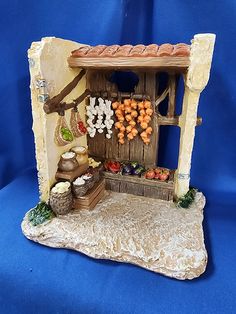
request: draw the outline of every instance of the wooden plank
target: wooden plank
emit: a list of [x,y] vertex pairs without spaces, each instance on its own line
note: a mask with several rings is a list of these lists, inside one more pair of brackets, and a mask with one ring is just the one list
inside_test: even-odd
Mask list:
[[[129,150],[130,152],[130,160],[133,161],[137,161],[142,164],[143,164],[143,147],[144,145],[142,140],[140,136],[138,135],[131,141],[130,142]],[[135,93],[138,94],[144,95],[145,93],[145,72],[141,72],[135,71],[139,78],[139,82],[137,86],[135,88]]]
[[[87,134],[88,152],[90,156],[96,156],[97,158],[96,145],[96,141]],[[95,72],[93,70],[89,70],[87,71],[86,80],[86,88],[91,90],[95,87],[93,85],[94,81],[93,76],[94,78]],[[90,100],[88,99],[86,99],[86,106],[88,106],[90,102]]]
[[143,196],[144,194],[144,186],[139,184],[132,183],[128,183],[127,186],[127,191],[124,193],[132,194],[140,196]]
[[157,193],[157,189],[149,186],[144,186],[144,196],[146,197],[158,199],[159,198]]
[[[118,136],[118,130],[116,130],[113,126],[112,131],[111,139],[107,139],[106,137],[106,159],[113,159],[117,160],[119,154],[118,149],[118,139],[117,134]],[[112,93],[113,92],[117,93],[117,88],[116,84],[110,82],[106,79],[113,73],[108,71],[104,73],[105,81],[105,89],[108,94]],[[115,123],[116,121],[115,114],[112,118],[114,121]]]
[[105,190],[104,187],[103,188],[99,193],[89,205],[82,205],[78,203],[76,199],[74,199],[74,203],[73,205],[74,209],[87,210],[92,210],[103,197],[104,195]]
[[112,99],[116,99],[119,97],[122,99],[131,98],[131,97],[136,100],[143,100],[144,97],[149,100],[150,100],[149,94],[148,96],[144,91],[141,95],[141,93],[123,92],[111,91],[98,91],[100,92],[91,91],[90,93],[92,97],[99,97]]
[[[112,181],[112,186],[110,186],[109,190],[115,191],[117,192],[131,194],[136,195],[143,196],[156,199],[169,200],[173,199],[173,187],[171,190],[167,188],[163,188],[158,186],[151,186],[141,185],[124,181],[120,181],[120,187],[119,192],[116,188],[115,190],[116,185],[115,182],[117,180],[109,180],[111,184]],[[108,181],[107,178],[106,181]]]
[[159,127],[157,123],[157,120],[155,112],[155,108],[156,88],[156,73],[154,72],[149,72],[151,73],[146,73],[146,81],[145,85],[146,89],[146,93],[150,95],[151,100],[154,111],[150,125],[152,127],[153,131],[150,138],[150,142],[149,145],[144,145],[144,158],[143,156],[145,166],[148,167],[154,167],[157,163],[158,147],[159,131]]
[[55,176],[56,180],[57,180],[61,179],[66,180],[71,182],[75,180],[74,179],[80,176],[86,172],[88,168],[88,163],[81,165],[78,167],[73,171],[59,171],[58,169]]
[[103,187],[105,188],[105,181],[106,180],[102,179],[94,185],[93,188],[88,191],[84,196],[79,197],[75,198],[77,197],[74,198],[78,200],[79,203],[84,205],[89,204],[93,201],[94,197],[98,194]]
[[121,181],[120,184],[120,193],[126,193],[131,194],[129,193],[128,192],[129,183],[124,181]]
[[103,174],[103,175],[105,179],[114,180],[122,182],[125,182],[138,184],[145,185],[153,187],[160,187],[168,189],[173,189],[173,181],[169,181],[165,182],[158,180],[150,180],[143,178],[145,177],[140,177],[136,176],[128,175],[127,176],[119,174],[115,174],[108,172],[104,171]]
[[120,192],[120,181],[109,179],[105,179],[105,186],[106,190],[110,190],[116,192]]
[[[88,137],[89,154],[95,157],[103,159],[106,157],[106,150],[105,135],[106,134],[102,133],[101,134],[97,132],[95,136],[92,139],[88,134],[87,139]],[[99,91],[102,89],[104,90],[105,86],[104,79],[104,74],[102,71],[101,73],[97,71],[88,71],[87,76],[87,88],[88,88],[93,91]]]
[[112,134],[111,139],[106,139],[106,159],[111,159],[118,160],[119,153],[118,148],[118,136],[117,138],[118,132],[119,131],[114,128],[112,128]]
[[118,144],[118,153],[119,151],[118,156],[119,160],[123,160],[124,161],[129,160],[130,156],[129,155],[129,144],[130,144],[127,138],[125,138],[125,143],[123,144]]
[[174,74],[169,74],[169,81],[168,86],[169,84],[169,89],[168,106],[167,117],[171,118],[174,117],[176,104],[176,75]]
[[186,70],[190,64],[190,57],[174,57],[164,56],[162,57],[103,57],[77,57],[79,58],[73,57],[69,57],[68,62],[69,66],[73,68],[76,67],[88,69],[124,69],[141,68],[150,69],[157,68],[161,70],[172,70],[170,69]]

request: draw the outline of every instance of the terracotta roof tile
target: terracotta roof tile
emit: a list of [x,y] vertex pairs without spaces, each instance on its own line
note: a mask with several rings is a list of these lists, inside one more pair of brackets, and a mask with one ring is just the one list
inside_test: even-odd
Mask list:
[[167,43],[159,46],[156,44],[151,44],[147,46],[141,44],[133,46],[131,45],[125,45],[121,46],[117,45],[105,46],[106,45],[88,46],[83,46],[76,50],[72,51],[72,57],[105,57],[160,57],[169,56],[188,57],[190,53],[190,46],[186,44],[181,43],[174,45]]
[[155,44],[151,44],[147,46],[146,47],[142,54],[143,57],[156,57],[157,55],[157,53],[159,46]]

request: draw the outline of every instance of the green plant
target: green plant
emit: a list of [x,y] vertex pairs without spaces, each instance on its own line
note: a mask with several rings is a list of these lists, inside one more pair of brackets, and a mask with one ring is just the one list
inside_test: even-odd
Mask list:
[[39,202],[36,207],[31,210],[28,215],[28,218],[30,222],[31,222],[33,226],[36,226],[43,223],[44,222],[53,218],[55,215],[52,210],[50,206],[47,203],[43,202]]
[[197,190],[198,189],[190,188],[188,192],[183,196],[177,200],[177,205],[180,207],[185,208],[189,208],[189,207],[193,202],[194,201]]

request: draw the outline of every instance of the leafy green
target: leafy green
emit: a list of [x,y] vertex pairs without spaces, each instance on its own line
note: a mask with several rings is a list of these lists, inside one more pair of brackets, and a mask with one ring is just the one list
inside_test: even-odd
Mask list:
[[189,207],[193,202],[195,198],[196,192],[197,194],[197,189],[191,188],[190,188],[188,192],[182,197],[177,200],[177,205],[180,207],[185,208],[189,208]]
[[47,203],[43,202],[39,202],[38,205],[29,212],[28,217],[29,221],[31,222],[33,226],[36,226],[43,223],[44,222],[53,218],[55,215],[52,210],[50,206]]
[[73,141],[73,137],[72,132],[67,128],[63,127],[61,128],[61,132],[62,138],[66,141],[71,141],[69,142]]

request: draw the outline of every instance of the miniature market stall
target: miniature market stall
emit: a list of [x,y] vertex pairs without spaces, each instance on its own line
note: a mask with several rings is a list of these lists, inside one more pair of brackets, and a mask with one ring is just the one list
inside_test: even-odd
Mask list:
[[[215,37],[213,34],[200,34],[194,36],[191,46],[186,44],[138,45],[111,46],[99,45],[94,47],[54,38],[45,38],[40,42],[33,43],[29,52],[33,121],[41,202],[27,214],[22,224],[23,233],[32,240],[51,246],[72,248],[97,258],[106,258],[134,263],[154,271],[180,279],[197,277],[205,270],[207,257],[201,224],[205,196],[193,189],[189,189],[191,158],[196,125],[201,125],[201,118],[197,117],[198,102],[200,94],[208,82]],[[160,126],[179,126],[181,131],[178,164],[177,169],[169,169],[158,166],[158,147]],[[119,73],[131,74],[136,80],[132,88],[121,91],[118,83],[113,78]],[[178,92],[177,81],[183,76],[185,86],[181,116],[176,114],[176,96]],[[162,71],[168,74],[168,83],[163,92],[159,92],[159,75]],[[170,244],[174,236],[178,236],[181,225],[184,233],[188,235],[189,243],[183,243],[180,235],[175,244]],[[161,109],[164,99],[168,99],[167,111],[164,116]],[[191,245],[196,246],[196,250],[191,250],[185,254],[181,251]],[[68,243],[67,233],[69,233],[72,243]],[[188,212],[182,207],[189,207],[192,211]],[[137,232],[139,239],[134,240]],[[65,243],[60,242],[64,236]]]

